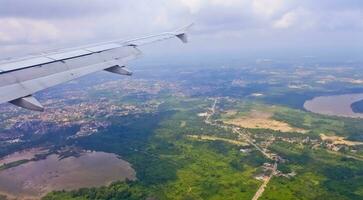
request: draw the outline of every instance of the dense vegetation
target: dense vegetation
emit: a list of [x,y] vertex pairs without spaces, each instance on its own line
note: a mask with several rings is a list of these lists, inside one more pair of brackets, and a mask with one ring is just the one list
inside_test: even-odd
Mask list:
[[309,130],[310,135],[314,136],[318,136],[321,134],[326,134],[342,136],[346,137],[351,140],[363,141],[363,138],[361,132],[363,129],[363,124],[361,119],[342,118],[336,117],[330,117],[311,113],[302,111],[279,107],[273,117],[278,120],[286,122],[296,127],[304,129]]
[[197,100],[167,102],[161,106],[159,113],[133,116],[109,118],[113,122],[113,126],[103,132],[72,142],[86,149],[115,153],[131,163],[133,167],[137,172],[137,182],[121,182],[115,183],[108,187],[86,189],[70,192],[53,192],[43,199],[55,199],[144,199],[148,197],[160,199],[251,199],[260,183],[253,178],[256,168],[266,161],[260,153],[256,152],[247,155],[239,152],[238,146],[216,141],[207,142],[191,139],[186,135],[222,135],[232,138],[237,137],[223,129],[219,129],[205,124],[197,114],[203,106],[210,106],[210,102],[205,102]]
[[276,152],[289,160],[287,166],[290,170],[293,169],[297,174],[297,176],[289,179],[275,176],[263,196],[262,200],[289,200],[322,199],[363,199],[363,195],[362,191],[363,187],[363,161],[353,159],[340,156],[336,154],[329,153],[323,150],[312,150],[308,148],[302,148],[297,145],[281,142],[273,144],[272,149]]
[[[257,73],[254,69],[244,71],[240,69],[201,70],[197,73],[175,73],[174,69],[164,77],[159,77],[161,73],[147,73],[147,77],[153,76],[155,79],[177,81],[187,93],[188,98],[176,97],[165,91],[152,95],[145,92],[131,92],[121,97],[112,90],[90,91],[89,97],[114,99],[116,103],[141,104],[151,100],[162,102],[156,112],[121,116],[111,116],[107,115],[107,119],[112,125],[96,134],[87,137],[70,140],[66,138],[78,131],[79,127],[69,127],[43,135],[26,135],[25,139],[29,142],[18,144],[3,144],[0,152],[1,156],[23,149],[39,146],[51,146],[55,148],[68,145],[73,145],[84,149],[114,153],[131,163],[137,174],[137,181],[116,182],[108,186],[96,188],[86,188],[73,191],[54,191],[43,198],[47,200],[99,200],[103,199],[118,200],[146,199],[151,200],[178,199],[182,200],[207,199],[251,199],[261,184],[254,177],[263,171],[261,165],[266,162],[270,162],[257,151],[252,148],[250,153],[241,153],[240,146],[221,141],[209,141],[187,135],[199,136],[204,135],[236,140],[238,136],[229,129],[208,125],[197,114],[207,112],[213,102],[206,97],[233,97],[219,100],[218,109],[223,110],[237,110],[236,117],[247,117],[250,111],[255,109],[273,113],[272,119],[284,122],[294,127],[304,129],[307,133],[274,131],[269,129],[252,129],[247,131],[256,136],[256,142],[262,142],[270,137],[297,138],[302,140],[309,136],[310,139],[319,140],[321,134],[341,136],[354,141],[363,141],[362,131],[363,125],[362,120],[326,116],[305,112],[302,107],[305,101],[319,95],[330,95],[354,92],[362,92],[362,88],[338,81],[319,84],[320,74],[316,77],[306,76],[295,84],[308,83],[309,87],[293,89],[286,87],[296,79],[295,69],[277,69],[273,67]],[[260,199],[266,200],[351,199],[363,199],[363,160],[358,158],[363,155],[363,146],[355,146],[357,157],[352,157],[350,152],[334,152],[319,147],[315,149],[308,145],[284,142],[277,139],[268,149],[287,160],[279,164],[277,169],[284,173],[296,172],[296,176],[288,178],[274,176]],[[211,119],[228,119],[229,116],[217,113]],[[28,160],[25,160],[2,166],[6,168],[16,166]],[[356,109],[363,105],[363,100],[352,107]],[[261,97],[253,97],[252,93],[261,93]],[[92,79],[88,84],[93,87],[94,83]]]
[[135,200],[146,199],[147,197],[144,191],[144,188],[140,187],[136,182],[132,183],[132,182],[127,181],[125,182],[118,182],[114,183],[107,187],[95,188],[86,188],[75,191],[67,192],[62,191],[58,192],[54,192],[45,197],[44,196],[44,200],[62,200],[71,199],[82,200],[97,199],[120,200],[124,199],[131,200]]
[[[209,106],[212,102],[193,99],[183,101],[172,99],[160,106],[159,113],[120,117],[110,117],[113,126],[100,133],[81,139],[76,140],[71,143],[90,150],[103,151],[117,154],[131,163],[137,172],[137,181],[116,182],[107,187],[84,189],[68,192],[62,191],[49,193],[44,200],[72,199],[76,200],[97,199],[219,199],[251,199],[259,186],[259,182],[253,178],[264,162],[268,162],[257,150],[247,154],[240,153],[238,146],[218,141],[206,141],[196,140],[185,136],[190,135],[208,135],[236,139],[235,135],[228,130],[220,129],[205,124],[196,114]],[[297,172],[296,176],[291,178],[273,177],[261,199],[267,200],[318,199],[363,199],[363,161],[350,158],[321,149],[312,150],[309,146],[304,146],[283,142],[275,142],[271,147],[272,151],[287,159],[287,163],[281,163],[278,169],[284,173]],[[274,118],[311,131],[307,134],[313,137],[319,133],[329,131],[347,136],[354,136],[354,132],[362,128],[359,120],[355,121],[322,116],[290,109],[278,108]],[[268,130],[258,130],[250,130],[255,134],[269,134],[290,137],[299,137],[299,133],[284,133]],[[240,108],[242,114],[262,105],[246,103],[239,104],[233,104]],[[228,107],[228,102],[224,102],[224,106]]]
[[28,142],[16,143],[0,143],[1,146],[0,151],[0,157],[2,157],[21,150],[32,148],[41,146],[41,147],[57,145],[55,146],[62,146],[66,144],[66,140],[69,136],[73,135],[79,130],[79,126],[72,126],[70,127],[66,127],[54,130],[49,133],[45,134],[29,134],[25,135],[22,139],[27,141]]

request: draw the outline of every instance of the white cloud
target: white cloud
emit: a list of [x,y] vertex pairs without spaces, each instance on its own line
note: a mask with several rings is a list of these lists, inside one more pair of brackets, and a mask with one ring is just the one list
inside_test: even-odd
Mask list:
[[325,22],[326,23],[320,25],[324,27],[329,30],[345,30],[358,29],[362,29],[363,27],[363,13],[362,11],[348,10],[344,10],[342,11],[332,11],[327,13],[327,14],[323,16],[322,15],[320,20]]
[[[302,43],[297,39],[307,35],[318,44],[321,40],[321,35],[324,35],[325,42],[330,39],[333,45],[336,41],[331,33],[344,32],[350,35],[360,35],[363,31],[363,16],[362,12],[363,4],[355,0],[326,0],[322,1],[310,0],[179,0],[96,0],[92,1],[84,0],[77,1],[71,0],[56,0],[52,1],[44,0],[0,0],[4,2],[0,8],[0,43],[8,45],[27,44],[37,44],[47,46],[66,47],[93,42],[105,41],[118,38],[128,38],[161,31],[168,31],[191,22],[196,22],[191,38],[214,38],[221,48],[224,45],[229,48],[231,43],[246,48],[253,47],[257,45],[264,46],[285,44]],[[203,39],[204,44],[200,43],[195,48],[208,50],[212,44]]]
[[315,17],[308,11],[302,8],[298,8],[284,14],[281,18],[273,22],[273,27],[275,28],[282,29],[286,29],[290,28],[297,27],[301,29],[305,29],[312,28],[315,24]]
[[188,7],[191,12],[191,13],[195,13],[199,12],[202,7],[202,5],[206,2],[203,0],[180,0],[182,4],[183,4]]
[[249,2],[245,0],[210,0],[211,4],[218,5],[218,6],[231,7],[241,7],[241,5],[244,5]]
[[43,20],[36,20],[20,18],[0,18],[0,43],[38,43],[53,40],[59,39],[59,35],[60,31],[53,25]]
[[297,20],[297,16],[298,17],[296,12],[294,11],[290,11],[292,12],[289,12],[285,14],[278,20],[274,22],[273,26],[276,28],[288,28],[295,24]]
[[267,17],[269,17],[275,14],[283,8],[288,3],[292,1],[288,0],[252,0],[252,8],[255,14]]

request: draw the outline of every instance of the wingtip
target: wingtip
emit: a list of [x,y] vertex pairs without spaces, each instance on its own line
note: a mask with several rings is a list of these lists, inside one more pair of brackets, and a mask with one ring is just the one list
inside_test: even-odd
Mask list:
[[176,32],[175,36],[180,39],[183,43],[188,43],[188,36],[187,32],[189,31],[192,26],[194,26],[194,23],[192,23],[188,24],[188,25],[181,28],[176,31],[174,32]]
[[177,34],[176,37],[180,39],[183,43],[188,43],[188,37],[186,33],[180,33],[182,34]]
[[191,23],[187,25],[182,27],[183,28],[179,28],[176,32],[181,32],[185,33],[191,29],[194,25],[194,23]]

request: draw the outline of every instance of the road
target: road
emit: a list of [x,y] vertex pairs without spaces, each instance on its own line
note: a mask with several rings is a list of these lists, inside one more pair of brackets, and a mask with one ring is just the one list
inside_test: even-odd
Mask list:
[[[218,124],[213,121],[210,120],[211,116],[215,115],[216,110],[216,106],[218,102],[218,99],[216,98],[210,110],[212,112],[208,112],[207,117],[206,115],[205,123],[208,124],[215,126],[218,126],[222,128],[232,128],[232,131],[237,134],[247,142],[254,147],[259,151],[267,158],[273,160],[274,160],[274,157],[256,144],[251,138],[250,136],[251,134],[246,130],[239,130],[241,129],[230,125],[226,125]],[[276,174],[277,168],[277,161],[276,159],[271,174],[265,179],[263,183],[257,191],[252,199],[253,200],[258,200],[262,195],[265,189],[272,177]]]
[[245,140],[251,145],[257,149],[259,151],[267,158],[272,160],[274,159],[272,155],[269,154],[255,143],[253,141],[250,137],[248,133],[243,133],[245,132],[241,131],[234,127],[233,129],[232,127],[232,131],[236,133]]
[[[271,159],[273,160],[272,156],[256,144],[253,141],[245,129],[246,133],[245,133],[237,128],[236,127],[232,127],[232,131],[235,133],[236,133],[251,145],[254,147],[263,154],[266,158]],[[206,115],[205,123],[223,128],[231,128],[231,125],[224,125],[218,124],[213,121],[210,120],[210,117],[214,115],[216,111],[216,106],[218,102],[218,99],[216,98],[213,103],[212,107],[210,109],[211,112],[208,112],[207,117]]]
[[214,124],[214,123],[210,121],[210,117],[214,115],[215,113],[215,111],[216,105],[218,101],[217,97],[214,101],[214,102],[211,108],[211,112],[207,114],[205,121],[205,123],[215,125],[217,124]]
[[262,195],[265,190],[266,186],[267,186],[271,179],[275,174],[277,170],[277,163],[275,162],[273,169],[273,170],[270,175],[271,176],[266,177],[263,183],[255,194],[253,198],[251,199],[254,200],[258,200]]

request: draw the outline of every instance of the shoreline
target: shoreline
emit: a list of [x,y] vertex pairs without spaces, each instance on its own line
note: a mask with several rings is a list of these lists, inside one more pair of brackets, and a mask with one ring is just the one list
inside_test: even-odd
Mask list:
[[363,113],[358,113],[354,112],[351,106],[354,103],[363,100],[363,93],[355,93],[351,94],[336,95],[328,96],[318,96],[313,98],[313,99],[305,101],[304,105],[303,105],[305,110],[313,113],[318,114],[325,115],[333,117],[341,117],[361,119],[363,118]]

